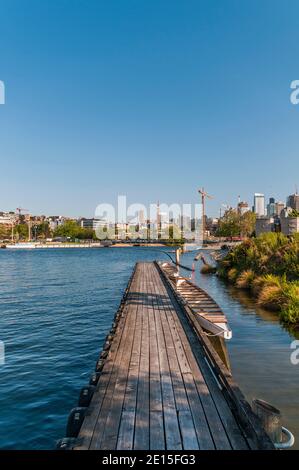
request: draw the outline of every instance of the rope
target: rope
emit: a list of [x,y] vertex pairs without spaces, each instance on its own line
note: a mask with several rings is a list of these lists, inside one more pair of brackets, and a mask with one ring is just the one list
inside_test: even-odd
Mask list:
[[207,336],[211,337],[215,337],[223,334],[223,332],[220,332],[216,334],[211,334],[204,331],[204,334]]

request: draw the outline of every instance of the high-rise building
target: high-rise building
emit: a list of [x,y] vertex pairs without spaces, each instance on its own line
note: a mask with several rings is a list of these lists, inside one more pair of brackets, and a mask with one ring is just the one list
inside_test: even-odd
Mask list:
[[275,205],[275,216],[280,216],[282,211],[285,207],[285,204],[282,202],[276,202]]
[[270,217],[274,216],[275,214],[275,198],[271,197],[270,199],[269,197],[269,203],[267,205],[267,216]]
[[254,211],[257,215],[258,216],[263,217],[265,214],[265,198],[264,194],[260,193],[255,193],[254,196]]
[[138,220],[139,224],[144,225],[145,223],[145,221],[144,210],[139,210],[138,215]]
[[288,195],[287,202],[287,206],[291,207],[294,211],[295,210],[299,211],[299,195],[297,192],[293,194],[289,196]]

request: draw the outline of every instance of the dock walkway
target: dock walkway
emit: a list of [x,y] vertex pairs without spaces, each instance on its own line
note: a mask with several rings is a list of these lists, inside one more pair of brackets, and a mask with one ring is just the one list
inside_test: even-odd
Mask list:
[[79,434],[76,449],[90,449],[123,450],[140,449],[149,450],[240,449],[273,448],[271,442],[250,413],[250,408],[241,395],[240,403],[235,404],[228,397],[236,392],[227,391],[227,383],[217,377],[198,335],[177,300],[158,264],[142,262],[137,264],[128,289],[114,337],[105,363]]

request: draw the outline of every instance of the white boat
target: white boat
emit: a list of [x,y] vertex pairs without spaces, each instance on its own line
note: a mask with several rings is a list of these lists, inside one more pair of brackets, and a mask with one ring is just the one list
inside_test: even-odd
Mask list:
[[6,247],[8,249],[32,249],[36,248],[36,244],[32,242],[25,242],[21,243],[7,244]]
[[168,262],[164,262],[159,265],[173,285],[177,294],[192,311],[195,315],[202,328],[207,331],[213,336],[218,336],[228,340],[232,338],[232,331],[229,326],[225,315],[219,306],[211,296],[205,291],[186,278],[179,276],[177,269],[175,266]]

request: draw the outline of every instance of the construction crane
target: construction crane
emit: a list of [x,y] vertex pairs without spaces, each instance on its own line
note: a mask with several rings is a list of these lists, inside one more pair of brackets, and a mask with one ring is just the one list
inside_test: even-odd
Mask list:
[[[28,209],[22,208],[23,207],[19,207],[15,209],[17,210],[16,211],[19,217],[19,221],[23,211],[28,212]],[[28,227],[28,241],[31,241],[31,225],[30,216],[29,214]]]
[[206,198],[213,199],[213,196],[209,195],[204,189],[203,187],[198,190],[198,191],[201,195],[202,207],[202,239],[204,242],[205,232],[205,200]]
[[19,207],[17,208],[16,209],[17,213],[19,216],[19,218],[22,214],[22,211],[28,212],[28,209],[23,208]]

